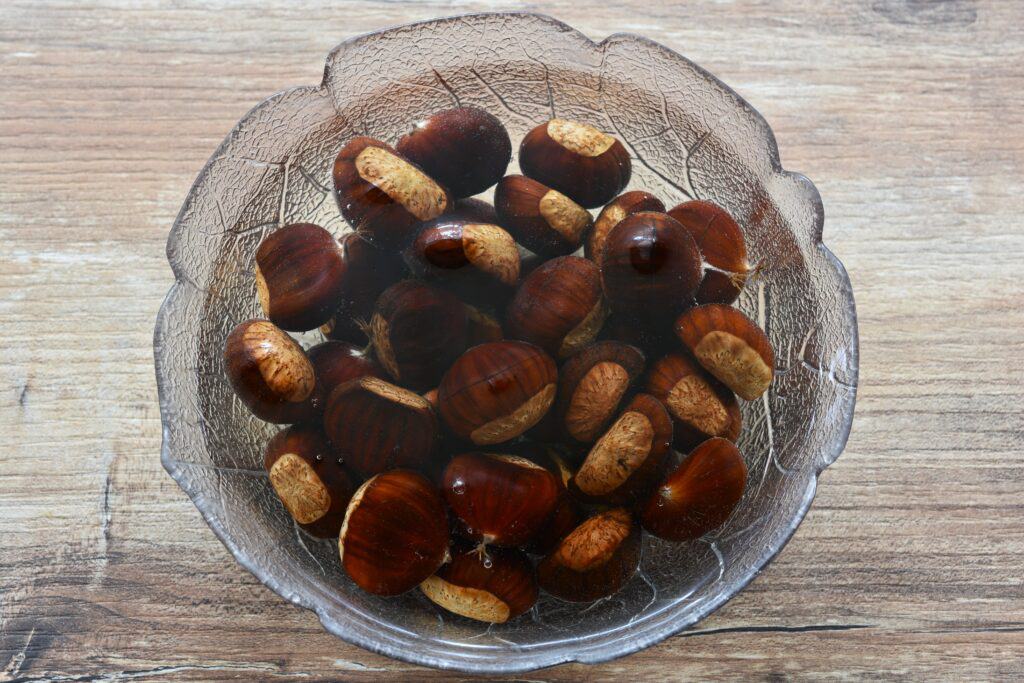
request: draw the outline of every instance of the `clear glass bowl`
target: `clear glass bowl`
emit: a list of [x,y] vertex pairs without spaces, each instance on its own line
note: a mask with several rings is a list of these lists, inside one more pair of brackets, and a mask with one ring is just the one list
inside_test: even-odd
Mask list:
[[[838,457],[847,439],[853,415],[858,369],[857,325],[851,286],[842,265],[822,244],[823,208],[818,192],[806,177],[782,170],[770,127],[750,105],[709,73],[664,46],[634,35],[615,34],[599,44],[552,18],[529,14],[480,14],[398,27],[346,41],[329,54],[322,85],[289,89],[259,104],[237,124],[197,178],[170,233],[167,255],[176,278],[158,317],[154,345],[164,434],[162,462],[237,560],[279,595],[316,612],[326,629],[351,643],[409,662],[474,672],[511,673],[572,661],[600,662],[642,649],[696,623],[744,587],[788,541],[813,499],[818,474]],[[741,506],[723,529],[693,544],[671,544],[647,537],[641,572],[618,594],[585,607],[544,596],[533,611],[509,624],[490,627],[442,612],[416,592],[385,600],[359,591],[338,567],[336,543],[313,540],[300,532],[275,498],[261,465],[261,448],[275,429],[253,418],[233,396],[220,358],[225,337],[236,323],[257,314],[252,258],[260,239],[283,223],[311,220],[340,234],[347,230],[330,193],[330,168],[337,150],[350,137],[364,133],[393,143],[415,120],[457,104],[481,106],[501,118],[516,141],[535,124],[557,115],[590,123],[623,139],[635,161],[630,189],[650,189],[670,206],[691,196],[710,199],[726,207],[743,224],[752,261],[766,266],[737,304],[765,328],[777,354],[776,380],[762,400],[743,404],[744,430],[740,444],[751,474]]]

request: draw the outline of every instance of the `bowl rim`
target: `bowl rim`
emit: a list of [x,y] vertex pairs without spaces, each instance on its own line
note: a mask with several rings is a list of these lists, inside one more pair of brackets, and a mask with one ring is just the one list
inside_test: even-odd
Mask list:
[[853,425],[859,370],[859,335],[855,299],[845,265],[823,244],[824,208],[819,191],[805,175],[782,168],[775,134],[763,116],[741,96],[714,75],[672,49],[646,37],[627,32],[616,32],[597,42],[571,26],[546,14],[520,11],[462,13],[403,24],[396,24],[345,39],[328,53],[321,85],[286,88],[260,101],[240,118],[197,175],[186,196],[190,198],[203,182],[241,124],[255,112],[289,93],[326,90],[333,61],[341,52],[392,31],[456,23],[468,19],[503,18],[543,22],[584,42],[590,48],[603,49],[606,44],[621,41],[639,42],[663,52],[698,72],[701,76],[718,85],[735,104],[757,120],[765,134],[772,173],[796,182],[814,213],[813,244],[835,272],[843,289],[841,298],[848,303],[845,311],[852,333],[847,349],[850,378],[849,412],[833,440],[831,452],[819,456],[795,512],[774,543],[731,586],[692,610],[685,619],[663,620],[643,632],[618,637],[614,648],[600,641],[570,652],[559,650],[546,652],[523,647],[522,653],[533,656],[510,658],[460,657],[447,659],[393,646],[389,648],[386,642],[365,637],[332,617],[321,604],[313,604],[283,586],[255,563],[234,541],[228,529],[200,503],[201,492],[193,488],[183,468],[190,464],[174,459],[171,433],[172,409],[165,384],[161,340],[168,332],[168,322],[180,289],[191,282],[178,270],[173,251],[184,229],[183,221],[188,203],[187,199],[176,217],[167,241],[166,253],[175,278],[160,307],[154,332],[154,356],[162,429],[161,462],[167,472],[187,494],[213,532],[238,563],[278,595],[299,606],[314,612],[327,632],[364,649],[408,663],[470,673],[505,674],[526,672],[572,662],[595,664],[605,662],[645,649],[685,630],[714,612],[747,586],[776,558],[802,523],[814,497],[819,476],[843,452]]

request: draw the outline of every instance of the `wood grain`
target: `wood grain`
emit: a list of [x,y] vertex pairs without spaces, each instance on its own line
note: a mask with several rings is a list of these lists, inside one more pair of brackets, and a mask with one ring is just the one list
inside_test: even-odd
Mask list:
[[[696,628],[633,656],[601,666],[570,665],[534,673],[530,680],[764,679],[793,678],[1019,679],[1024,675],[1024,360],[1024,191],[1024,5],[1014,0],[761,1],[661,3],[644,0],[586,3],[567,0],[524,5],[556,16],[598,39],[617,31],[641,32],[684,53],[733,86],[764,114],[775,130],[784,164],[814,178],[826,202],[826,241],[848,267],[857,297],[862,347],[858,413],[846,454],[824,474],[812,512],[781,556],[748,589]],[[439,2],[213,3],[7,1],[0,6],[0,264],[0,436],[0,680],[270,679],[452,678],[365,652],[324,633],[313,615],[278,598],[235,564],[158,462],[160,430],[150,339],[156,312],[172,278],[163,253],[167,231],[198,170],[235,121],[260,99],[285,87],[318,82],[327,50],[345,37],[396,23],[452,13],[452,4]],[[508,8],[495,2],[459,2],[457,12]]]

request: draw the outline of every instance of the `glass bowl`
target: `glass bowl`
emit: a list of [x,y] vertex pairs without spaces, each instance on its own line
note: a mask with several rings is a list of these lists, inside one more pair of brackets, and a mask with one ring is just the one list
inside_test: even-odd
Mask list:
[[[814,496],[817,475],[838,457],[847,439],[853,415],[858,369],[857,325],[851,286],[842,265],[822,244],[823,208],[819,194],[808,178],[782,170],[770,126],[749,104],[709,73],[664,46],[638,36],[616,34],[597,44],[568,26],[545,16],[515,13],[461,16],[398,27],[348,40],[329,54],[322,84],[283,91],[258,105],[236,125],[198,176],[171,231],[166,252],[176,279],[159,314],[154,343],[163,428],[162,462],[238,562],[283,597],[316,613],[326,629],[347,641],[408,662],[472,672],[511,673],[572,661],[599,662],[637,651],[693,625],[747,585],[791,537]],[[746,495],[725,528],[694,543],[673,544],[646,537],[641,571],[616,595],[583,607],[544,596],[532,612],[508,624],[491,627],[440,611],[416,591],[388,600],[361,592],[340,570],[335,542],[315,540],[301,533],[276,498],[261,466],[261,448],[276,428],[254,419],[233,396],[222,366],[222,344],[234,324],[257,314],[252,258],[261,239],[282,224],[309,220],[340,234],[347,230],[331,194],[330,168],[337,150],[350,137],[364,133],[393,143],[414,121],[455,104],[480,106],[500,117],[516,141],[537,123],[556,116],[585,121],[619,137],[632,153],[634,172],[629,189],[649,189],[671,206],[689,197],[707,198],[727,208],[743,226],[752,262],[765,265],[737,305],[765,328],[776,352],[776,376],[770,391],[760,400],[743,404],[744,432],[739,444],[751,471]],[[307,344],[317,341],[315,332],[299,339]]]

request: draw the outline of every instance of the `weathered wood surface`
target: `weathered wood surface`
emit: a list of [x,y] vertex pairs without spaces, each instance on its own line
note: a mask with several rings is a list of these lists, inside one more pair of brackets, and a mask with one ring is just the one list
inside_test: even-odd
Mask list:
[[[1020,679],[1024,674],[1024,344],[1024,3],[1006,1],[723,2],[693,0],[682,4],[621,0],[617,3],[530,2],[598,39],[616,31],[641,32],[690,56],[733,86],[766,116],[776,132],[784,165],[813,177],[826,201],[826,241],[849,268],[857,297],[862,347],[858,413],[847,452],[822,478],[817,501],[790,545],[754,584],[698,628],[634,656],[598,667],[564,666],[523,677],[535,680],[800,677]],[[238,567],[158,463],[160,430],[150,340],[156,311],[172,277],[163,255],[167,231],[197,171],[234,122],[258,100],[286,86],[318,82],[327,50],[348,35],[453,11],[447,2],[217,4],[5,1],[0,14],[0,439],[0,680],[195,679],[297,677],[318,679],[450,678],[365,652],[323,632],[313,614],[291,607]],[[508,8],[495,3],[464,2],[457,11]]]

